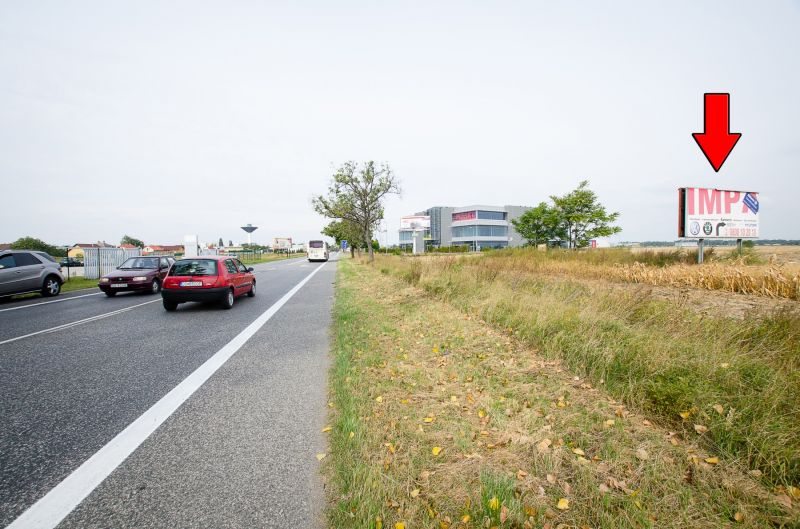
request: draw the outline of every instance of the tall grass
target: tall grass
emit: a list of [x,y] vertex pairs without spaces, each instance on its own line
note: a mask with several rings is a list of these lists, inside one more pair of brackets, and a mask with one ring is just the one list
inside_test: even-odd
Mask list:
[[749,253],[739,257],[728,255],[700,266],[691,264],[695,254],[683,250],[665,251],[644,250],[636,252],[625,249],[602,249],[578,252],[561,250],[544,251],[525,248],[494,252],[480,258],[482,267],[585,278],[681,287],[690,287],[758,295],[777,298],[800,299],[800,273],[776,264],[765,266],[747,266]]
[[[605,293],[592,292],[583,284],[549,274],[556,270],[595,277],[626,277],[641,273],[644,281],[663,281],[684,276],[684,284],[744,291],[743,284],[784,294],[785,278],[767,275],[758,281],[745,275],[725,275],[712,268],[675,265],[658,269],[637,263],[619,265],[620,252],[604,252],[566,255],[563,251],[546,257],[533,251],[509,251],[480,257],[432,259],[384,258],[379,266],[436,296],[509,332],[538,348],[544,355],[561,359],[574,373],[589,377],[597,384],[603,384],[610,393],[688,436],[697,436],[694,424],[709,428],[702,436],[708,446],[720,454],[761,472],[771,484],[800,484],[800,332],[800,315],[791,312],[739,320],[719,315],[701,315],[675,303],[647,299],[611,290]],[[621,270],[621,276],[612,275],[614,270]]]

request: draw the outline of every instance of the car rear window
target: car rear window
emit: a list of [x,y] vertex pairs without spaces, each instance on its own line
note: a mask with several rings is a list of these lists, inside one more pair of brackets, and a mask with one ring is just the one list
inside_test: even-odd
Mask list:
[[53,257],[46,253],[42,252],[35,252],[37,255],[51,262],[54,262],[55,264],[56,260]]
[[215,260],[205,259],[199,259],[195,260],[181,260],[176,262],[172,267],[169,273],[170,276],[214,276],[218,275],[217,267],[217,263]]
[[310,248],[323,248],[323,241],[310,241],[309,244]]

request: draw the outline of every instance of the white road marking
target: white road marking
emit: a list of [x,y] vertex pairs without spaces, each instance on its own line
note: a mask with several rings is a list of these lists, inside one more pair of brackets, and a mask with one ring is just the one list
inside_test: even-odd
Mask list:
[[159,299],[149,301],[110,312],[64,324],[54,327],[20,336],[2,341],[0,341],[0,345],[2,345],[38,335],[55,332],[79,325],[106,318],[125,312],[129,311],[141,306],[160,301],[161,301],[160,297]]
[[12,307],[10,308],[0,309],[0,313],[1,312],[16,310],[39,306],[48,304],[68,301],[85,297],[99,295],[103,292],[94,292],[94,293],[77,296],[63,298],[55,300],[48,301],[31,304]]
[[53,529],[121,464],[167,419],[268,321],[322,268],[323,264],[311,272],[249,325],[180,383],[87,460],[9,525],[6,529],[20,529],[24,528]]

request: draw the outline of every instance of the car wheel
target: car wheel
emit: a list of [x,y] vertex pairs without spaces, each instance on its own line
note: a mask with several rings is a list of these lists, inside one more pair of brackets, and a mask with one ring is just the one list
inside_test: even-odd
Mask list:
[[234,293],[233,289],[232,289],[227,292],[227,293],[225,297],[223,298],[222,303],[222,307],[225,309],[231,309],[234,303]]
[[250,297],[254,297],[256,293],[256,282],[254,281],[252,282],[250,291],[248,291],[247,296]]
[[115,291],[107,291],[109,292],[105,292],[105,295],[109,297],[113,297],[116,296],[117,292]]
[[152,294],[156,294],[160,292],[161,288],[161,286],[160,282],[156,279],[155,278],[151,286],[151,292]]
[[61,287],[61,283],[59,279],[55,276],[48,276],[45,280],[41,291],[42,295],[46,297],[50,297],[58,295],[60,292]]
[[165,310],[170,311],[175,311],[177,308],[178,304],[175,302],[164,300],[163,301],[163,306]]

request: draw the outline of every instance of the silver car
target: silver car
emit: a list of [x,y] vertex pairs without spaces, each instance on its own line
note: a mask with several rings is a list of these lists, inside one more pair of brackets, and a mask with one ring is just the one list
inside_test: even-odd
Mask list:
[[55,296],[59,294],[64,280],[60,265],[50,256],[43,252],[31,250],[7,250],[0,252],[0,296],[6,296],[34,292],[39,292],[44,296]]

